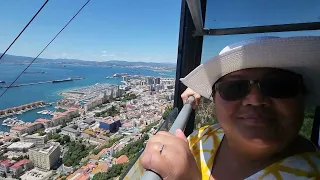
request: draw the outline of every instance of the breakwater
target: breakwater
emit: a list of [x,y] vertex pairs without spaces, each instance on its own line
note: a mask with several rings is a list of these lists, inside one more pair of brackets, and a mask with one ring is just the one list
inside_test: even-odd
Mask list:
[[12,88],[24,86],[35,85],[41,84],[52,83],[58,83],[71,81],[76,80],[81,80],[84,78],[68,78],[66,79],[54,80],[48,81],[36,82],[32,83],[16,84],[9,86],[0,86],[0,88]]

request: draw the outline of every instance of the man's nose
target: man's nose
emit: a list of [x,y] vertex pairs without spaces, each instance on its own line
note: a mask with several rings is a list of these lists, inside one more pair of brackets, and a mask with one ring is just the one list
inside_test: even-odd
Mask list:
[[270,105],[268,97],[266,97],[262,94],[261,90],[257,84],[252,84],[254,85],[251,85],[250,91],[248,95],[242,100],[242,103],[245,107],[246,105],[257,106],[266,106]]

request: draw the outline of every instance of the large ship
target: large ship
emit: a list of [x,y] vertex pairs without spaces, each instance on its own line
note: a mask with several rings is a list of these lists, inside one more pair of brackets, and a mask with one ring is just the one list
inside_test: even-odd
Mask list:
[[71,78],[66,78],[68,79],[55,80],[52,81],[52,83],[57,83],[69,81],[73,81],[73,79]]
[[5,83],[5,81],[0,80],[0,83]]

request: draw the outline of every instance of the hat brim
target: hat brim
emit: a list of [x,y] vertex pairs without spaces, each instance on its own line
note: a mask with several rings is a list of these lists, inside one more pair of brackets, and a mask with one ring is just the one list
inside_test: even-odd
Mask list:
[[307,90],[306,101],[306,106],[311,107],[320,105],[320,36],[304,36],[302,37],[297,37],[279,38],[271,39],[238,47],[215,57],[200,65],[185,77],[180,79],[182,83],[197,93],[206,98],[211,99],[212,91],[212,87],[217,80],[228,74],[239,70],[251,68],[276,68],[288,70],[302,75]]

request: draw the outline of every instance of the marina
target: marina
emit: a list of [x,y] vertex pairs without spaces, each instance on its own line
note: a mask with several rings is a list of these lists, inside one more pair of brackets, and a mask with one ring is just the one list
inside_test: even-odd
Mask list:
[[38,102],[34,102],[27,104],[15,107],[9,108],[2,110],[0,110],[0,118],[3,118],[15,115],[22,114],[25,112],[35,109],[48,106],[50,106],[54,103],[47,103],[43,101],[36,101]]
[[43,111],[38,111],[37,114],[49,115],[53,116],[54,112],[53,111],[45,110],[41,110]]
[[12,118],[6,118],[2,123],[3,126],[9,126],[9,127],[17,125],[21,125],[25,124],[25,122],[21,120],[16,117]]

